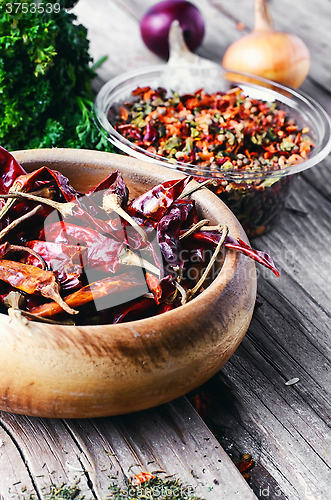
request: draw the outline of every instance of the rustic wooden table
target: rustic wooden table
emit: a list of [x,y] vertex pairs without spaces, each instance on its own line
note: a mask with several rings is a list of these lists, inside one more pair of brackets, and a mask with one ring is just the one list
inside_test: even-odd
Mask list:
[[[172,475],[193,486],[197,495],[210,500],[258,498],[300,500],[326,500],[331,498],[331,436],[330,423],[331,395],[331,300],[331,183],[331,156],[318,166],[300,175],[277,227],[269,233],[253,240],[252,245],[271,254],[281,272],[279,280],[259,268],[258,291],[264,305],[255,312],[250,328],[241,345],[222,370],[199,390],[212,395],[212,403],[205,423],[190,404],[191,395],[154,409],[123,417],[68,421],[17,416],[2,412],[0,416],[0,499],[29,498],[28,493],[41,500],[52,484],[73,483],[78,480],[81,493],[85,498],[106,499],[112,481],[124,484],[127,478],[142,470],[163,471],[163,477]],[[92,56],[97,59],[107,53],[109,59],[99,70],[96,88],[112,77],[132,68],[161,62],[142,44],[138,21],[154,0],[80,0],[73,11],[89,30]],[[308,45],[312,58],[311,72],[302,87],[331,113],[331,92],[330,35],[331,3],[324,0],[293,2],[279,0],[269,5],[277,29],[298,34]],[[199,0],[198,5],[206,21],[206,35],[198,55],[220,62],[227,46],[254,25],[253,0]],[[233,463],[243,453],[250,453],[255,461],[248,484],[242,477]],[[300,378],[296,385],[286,386],[285,382],[294,377]],[[244,31],[238,32],[238,21],[244,24]]]

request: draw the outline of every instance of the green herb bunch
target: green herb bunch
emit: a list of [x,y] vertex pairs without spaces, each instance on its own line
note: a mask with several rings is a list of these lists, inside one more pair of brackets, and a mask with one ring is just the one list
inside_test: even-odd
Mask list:
[[59,0],[60,11],[39,12],[32,8],[32,2],[28,2],[28,11],[23,13],[21,9],[9,11],[5,0],[0,0],[0,144],[8,150],[12,150],[49,147],[64,147],[98,149],[108,151],[113,151],[112,147],[95,125],[92,115],[92,102],[94,97],[91,88],[91,82],[95,75],[90,66],[91,62],[86,28],[76,23],[76,16],[66,10],[71,7],[73,2],[69,0]]

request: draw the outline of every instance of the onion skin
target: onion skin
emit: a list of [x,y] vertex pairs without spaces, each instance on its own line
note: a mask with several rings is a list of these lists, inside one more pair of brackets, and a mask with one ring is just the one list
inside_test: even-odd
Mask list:
[[186,44],[192,52],[201,44],[205,31],[205,25],[201,14],[197,7],[191,3],[185,0],[166,0],[152,6],[145,14],[141,20],[140,25],[141,35],[144,42],[151,51],[160,57],[166,60],[169,58],[169,41],[168,43],[169,32],[172,21],[178,20],[183,31],[184,39]]
[[294,88],[298,88],[302,84],[309,72],[310,66],[310,54],[308,49],[304,42],[296,35],[277,31],[273,29],[272,23],[267,8],[266,0],[256,0],[256,17],[254,30],[249,34],[244,36],[229,46],[224,55],[222,62],[224,68],[232,70],[245,72],[260,76],[267,79],[281,83]]

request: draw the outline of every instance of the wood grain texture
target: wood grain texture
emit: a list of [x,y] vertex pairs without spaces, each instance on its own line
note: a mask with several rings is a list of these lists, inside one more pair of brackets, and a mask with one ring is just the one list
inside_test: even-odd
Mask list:
[[[217,435],[224,448],[237,460],[239,452],[250,452],[264,472],[252,472],[252,484],[257,495],[263,488],[262,479],[266,472],[275,480],[278,486],[273,490],[275,499],[282,493],[286,498],[322,500],[328,496],[331,477],[331,376],[330,319],[331,315],[330,202],[319,196],[315,188],[304,179],[298,179],[289,201],[290,205],[307,212],[307,215],[288,212],[284,213],[277,227],[269,234],[254,240],[255,247],[267,249],[274,258],[282,276],[276,280],[260,271],[258,282],[258,292],[263,305],[254,315],[250,328],[240,347],[214,380],[206,384],[204,390],[212,393],[214,397],[214,407],[207,422]],[[300,381],[292,386],[286,386],[284,382],[297,377]]]
[[[109,486],[114,483],[125,487],[131,477],[144,469],[156,473],[165,478],[169,476],[180,479],[186,491],[191,491],[209,500],[225,500],[231,498],[254,500],[255,496],[220,445],[184,397],[169,404],[150,410],[126,416],[88,420],[60,420],[18,416],[8,413],[0,412],[0,424],[3,430],[3,448],[9,458],[5,468],[2,463],[1,474],[0,491],[4,498],[27,498],[33,492],[39,500],[49,491],[50,485],[75,484],[86,499],[105,500],[109,493]],[[10,446],[18,446],[19,456],[13,452]],[[15,444],[11,444],[9,436],[15,436]]]
[[[222,488],[206,491],[214,475],[209,471],[208,482],[204,480],[208,467],[218,467],[218,441],[233,460],[238,460],[241,453],[251,453],[256,463],[251,472],[250,484],[257,497],[272,500],[326,500],[330,499],[331,413],[330,341],[331,327],[331,267],[330,236],[331,190],[330,186],[331,160],[329,156],[322,164],[300,175],[277,227],[271,232],[252,241],[253,246],[269,252],[282,272],[279,280],[274,279],[259,268],[258,293],[264,304],[255,314],[247,335],[240,346],[218,375],[198,390],[211,393],[213,401],[207,421],[210,431],[184,399],[147,412],[109,419],[62,421],[60,432],[53,429],[54,422],[1,413],[0,445],[0,494],[6,499],[22,497],[21,484],[13,485],[18,479],[41,498],[45,480],[38,474],[45,474],[43,456],[53,465],[56,479],[75,479],[74,474],[82,474],[82,490],[103,500],[112,474],[123,482],[131,472],[130,467],[134,462],[154,471],[154,465],[166,468],[168,473],[177,472],[185,482],[198,486],[207,500],[222,499]],[[98,90],[103,82],[129,69],[162,62],[144,46],[140,36],[138,21],[154,0],[100,0],[97,5],[91,0],[80,0],[74,10],[89,30],[92,56],[97,59],[107,53],[109,59],[100,69],[94,87]],[[289,31],[301,37],[309,47],[312,57],[310,73],[301,89],[318,100],[331,115],[331,96],[330,31],[331,3],[323,0],[296,2],[279,0],[269,2],[276,29]],[[253,0],[190,0],[199,7],[206,21],[206,34],[198,55],[220,62],[228,45],[253,28],[254,20]],[[226,462],[232,473],[230,481],[244,489],[230,492],[223,496],[228,500],[249,498],[250,491],[230,462]],[[84,474],[62,469],[67,460],[60,450],[71,452],[69,463],[73,467],[84,467]],[[297,376],[300,382],[286,387],[285,381]],[[42,449],[40,460],[31,454]],[[40,436],[42,444],[37,446],[35,436]],[[237,27],[239,22],[245,26],[242,32]],[[199,478],[192,477],[190,465],[194,471]],[[63,441],[68,442],[68,447],[61,448]],[[225,476],[220,469],[220,483]],[[9,487],[15,492],[16,497],[9,493]]]
[[[330,464],[329,457],[331,443],[330,428],[330,297],[331,293],[330,276],[331,267],[330,248],[330,156],[324,162],[311,170],[301,174],[278,226],[273,232],[253,241],[254,245],[269,252],[274,258],[282,273],[281,278],[276,280],[260,269],[258,292],[265,304],[256,314],[248,333],[241,346],[216,378],[218,385],[213,395],[218,404],[209,423],[229,453],[234,450],[233,458],[239,459],[240,452],[251,451],[258,464],[252,474],[252,485],[257,496],[272,498],[324,499],[329,493]],[[328,21],[330,17],[330,5],[324,2],[315,3],[313,13],[310,5],[303,3],[290,6],[285,0],[270,5],[276,29],[292,32],[301,37],[309,47],[312,57],[311,72],[301,88],[313,97],[331,113],[329,52],[330,40]],[[202,56],[220,61],[227,46],[254,27],[254,15],[252,1],[200,1],[198,6],[207,19],[206,36],[198,52]],[[146,5],[154,2],[136,2],[129,0],[119,2],[139,19]],[[297,375],[301,382],[288,388],[284,383]],[[239,22],[244,24],[244,32],[236,29]]]
[[73,441],[60,420],[45,420],[10,414],[1,412],[0,420],[2,428],[6,430],[8,437],[5,442],[4,448],[10,445],[11,438],[19,451],[19,457],[15,457],[12,474],[6,473],[6,469],[1,468],[1,493],[5,499],[10,498],[18,499],[27,498],[32,493],[39,499],[48,493],[52,484],[60,486],[64,483],[71,485],[79,481],[79,487],[83,495],[91,493],[85,477],[84,469],[79,459],[80,454],[77,450]]

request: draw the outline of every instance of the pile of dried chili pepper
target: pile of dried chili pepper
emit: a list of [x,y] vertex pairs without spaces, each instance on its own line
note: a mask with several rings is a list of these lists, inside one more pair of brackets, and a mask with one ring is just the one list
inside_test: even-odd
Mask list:
[[[283,208],[291,181],[291,177],[276,176],[275,172],[286,169],[297,163],[304,161],[314,145],[310,135],[309,127],[300,128],[294,119],[274,102],[268,102],[245,95],[240,88],[234,88],[226,92],[207,93],[201,88],[193,94],[180,95],[174,91],[170,97],[162,87],[154,90],[149,87],[138,88],[132,92],[132,101],[116,104],[110,109],[108,117],[115,129],[125,138],[148,152],[165,158],[172,163],[177,161],[177,168],[186,172],[191,171],[195,176],[212,177],[218,180],[212,189],[229,207],[236,215],[250,237],[261,234],[272,226],[271,221],[279,210]],[[273,177],[267,176],[273,171]]]
[[206,286],[206,278],[210,276],[212,263],[221,256],[223,247],[242,252],[271,269],[278,276],[277,270],[268,254],[253,249],[242,241],[233,239],[222,226],[210,227],[207,220],[200,221],[194,201],[188,196],[191,190],[187,186],[192,178],[186,177],[179,180],[170,180],[156,186],[135,199],[130,200],[128,189],[119,171],[112,172],[102,182],[86,193],[77,192],[64,175],[45,166],[28,174],[7,151],[0,147],[0,301],[4,312],[8,307],[8,315],[18,311],[27,318],[41,321],[72,322],[79,324],[112,324],[156,315],[170,310],[190,300]]

